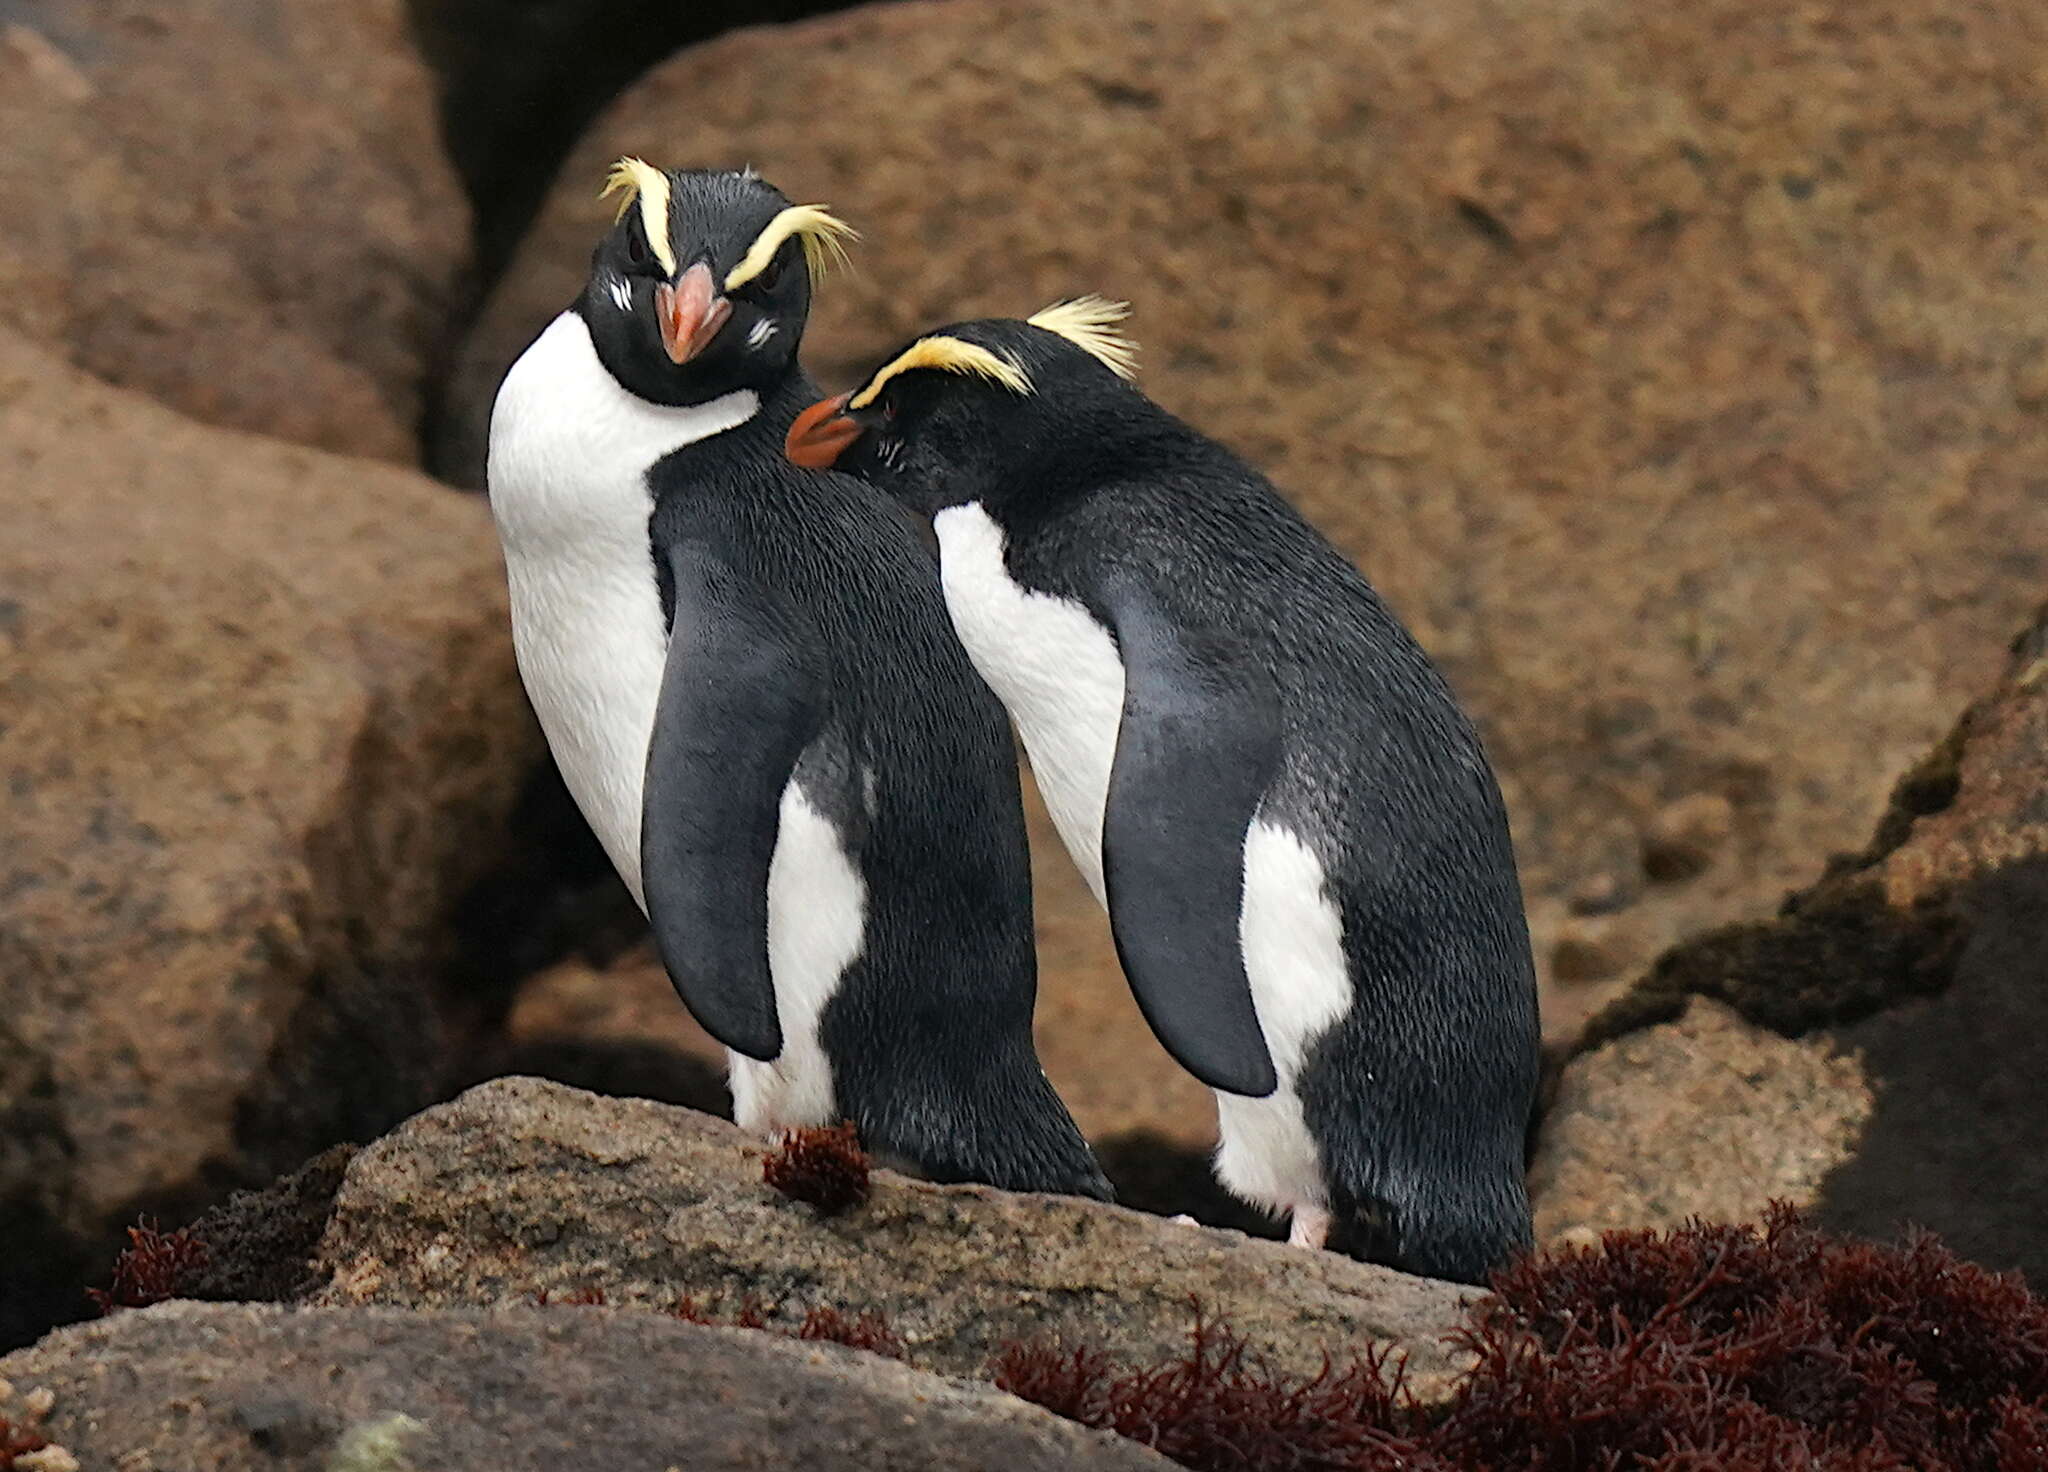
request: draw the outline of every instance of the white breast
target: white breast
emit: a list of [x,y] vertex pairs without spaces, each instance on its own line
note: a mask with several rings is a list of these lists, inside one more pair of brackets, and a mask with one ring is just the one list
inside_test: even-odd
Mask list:
[[641,791],[667,648],[649,540],[652,498],[645,474],[662,455],[744,423],[759,409],[758,396],[745,390],[687,409],[656,405],[630,394],[603,368],[581,316],[566,312],[552,323],[509,371],[493,407],[488,468],[490,502],[506,558],[515,650],[523,681],[570,791],[637,900],[644,902],[639,861]]
[[819,1019],[846,968],[861,955],[865,936],[866,888],[832,824],[815,809],[792,779],[781,796],[777,839],[769,875],[769,963],[785,1048],[775,1060],[763,1063],[729,1050],[729,1077],[737,1124],[760,1133],[835,1123],[838,1118],[833,1074],[819,1036]]
[[940,546],[942,584],[951,620],[973,663],[1014,719],[1050,814],[1068,850],[1101,903],[1104,898],[1102,851],[1103,816],[1124,698],[1125,672],[1110,633],[1079,603],[1021,587],[1004,564],[1005,535],[977,502],[940,511],[933,521]]

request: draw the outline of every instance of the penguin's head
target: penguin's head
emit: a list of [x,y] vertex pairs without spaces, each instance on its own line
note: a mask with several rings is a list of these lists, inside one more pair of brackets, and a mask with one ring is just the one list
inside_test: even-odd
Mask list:
[[1128,384],[1136,365],[1136,348],[1116,328],[1129,309],[1123,304],[1091,296],[1056,304],[1026,319],[987,319],[957,324],[923,335],[892,353],[855,389],[807,408],[789,429],[784,450],[791,461],[810,469],[834,468],[861,478],[926,514],[971,500],[1000,500],[1004,487],[1030,482],[1014,472],[1037,454],[1085,449],[1093,425],[1137,396]]
[[620,385],[641,398],[671,406],[700,403],[743,388],[764,389],[791,371],[806,322],[813,277],[842,256],[853,231],[820,205],[797,205],[750,171],[660,170],[635,158],[623,158],[614,166],[603,193],[623,196],[617,220],[593,252],[589,279],[574,309],[585,319],[600,360]]

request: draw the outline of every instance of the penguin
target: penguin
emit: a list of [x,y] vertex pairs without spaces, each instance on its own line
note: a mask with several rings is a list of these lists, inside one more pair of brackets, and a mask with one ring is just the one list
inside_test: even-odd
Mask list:
[[487,490],[506,565],[517,667],[569,790],[650,923],[657,950],[685,1006],[727,1050],[736,1122],[764,1134],[852,1119],[869,1151],[930,1178],[1108,1198],[1111,1190],[1039,1064],[1031,1034],[1037,974],[1029,870],[1014,743],[1002,709],[957,644],[916,519],[857,479],[799,472],[780,453],[791,421],[818,392],[796,361],[816,275],[853,232],[822,206],[795,204],[750,171],[664,171],[631,157],[616,164],[605,190],[625,196],[616,224],[596,244],[584,289],[511,366],[493,403]]
[[1121,304],[1083,297],[1028,318],[967,321],[923,336],[892,355],[855,390],[812,405],[793,422],[784,450],[796,465],[862,478],[933,520],[947,611],[977,667],[1011,712],[1063,842],[1108,912],[1123,968],[1147,1021],[1176,1060],[1215,1091],[1220,1141],[1213,1168],[1233,1194],[1290,1220],[1290,1240],[1429,1276],[1476,1284],[1532,1240],[1523,1151],[1540,1071],[1534,971],[1505,808],[1478,738],[1436,667],[1359,572],[1257,472],[1137,391]]

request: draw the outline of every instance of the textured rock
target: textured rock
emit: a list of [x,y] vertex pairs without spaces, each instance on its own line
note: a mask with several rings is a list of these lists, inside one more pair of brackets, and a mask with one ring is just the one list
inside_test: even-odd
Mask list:
[[467,258],[467,209],[437,141],[432,82],[408,40],[404,0],[301,6],[270,0],[43,0],[0,8],[0,220],[0,327],[23,329],[107,380],[141,390],[203,420],[386,458],[414,459],[421,392]]
[[333,1277],[316,1302],[431,1307],[504,1304],[600,1289],[610,1304],[672,1307],[686,1296],[713,1316],[730,1316],[757,1298],[775,1323],[798,1324],[812,1307],[881,1312],[905,1343],[911,1364],[971,1375],[1004,1340],[1055,1336],[1147,1362],[1184,1353],[1194,1298],[1280,1365],[1313,1371],[1326,1347],[1341,1355],[1368,1338],[1402,1344],[1424,1391],[1444,1384],[1453,1361],[1438,1336],[1453,1326],[1472,1291],[1212,1229],[1188,1227],[1091,1201],[917,1182],[880,1170],[869,1203],[835,1219],[777,1195],[761,1182],[762,1144],[720,1120],[647,1101],[606,1099],[529,1078],[489,1083],[419,1115],[354,1158],[341,1188],[318,1260]]
[[[835,383],[920,326],[1091,288],[1133,298],[1149,391],[1257,460],[1385,589],[1476,713],[1504,779],[1544,970],[1574,905],[1625,911],[1609,973],[1545,995],[1547,1026],[1561,1037],[1678,939],[1766,909],[1869,831],[1885,786],[1993,676],[1995,648],[2048,578],[2048,440],[2038,432],[2048,373],[2033,306],[2048,294],[2030,203],[2048,194],[2048,115],[2034,73],[2048,11],[1878,0],[1854,14],[1750,0],[1658,7],[1604,0],[1564,8],[1487,0],[1196,0],[1163,8],[1145,1],[960,0],[860,12],[730,37],[672,58],[631,89],[580,145],[465,353],[451,463],[475,466],[486,409],[501,369],[574,291],[607,208],[593,198],[606,160],[624,150],[685,164],[750,161],[799,198],[828,200],[866,232],[857,267],[820,296],[811,361]],[[1130,1027],[1104,1028],[1094,1060],[1105,1073],[1147,1046]],[[1095,977],[1048,968],[1047,1006]]]
[[1719,998],[1766,1027],[1815,1038],[1804,1047],[1857,1050],[1878,1102],[1854,1154],[1828,1179],[1819,1207],[1830,1225],[1884,1235],[1908,1221],[1936,1228],[1956,1249],[1999,1269],[2021,1267],[2038,1279],[2048,1275],[2040,1223],[2048,1213],[2048,1111],[2042,1110],[2042,1079],[2048,1075],[2048,611],[2012,644],[2007,675],[1899,785],[1870,845],[1788,900],[1778,918],[1729,927],[1699,938],[1666,956],[1647,980],[1595,1023],[1597,1032],[1614,1035],[1669,1015],[1696,995]]
[[1679,1020],[1627,1035],[1571,1062],[1562,1075],[1529,1176],[1539,1241],[1593,1241],[1605,1229],[1680,1226],[1691,1220],[1753,1222],[1773,1199],[1810,1207],[1829,1173],[1854,1155],[1874,1105],[1859,1063],[1822,1041],[1789,1040],[1751,1024],[1723,1005],[1697,998]]
[[834,1469],[1122,1469],[1167,1468],[1172,1464],[1134,1443],[1072,1425],[1000,1392],[916,1372],[869,1354],[744,1331],[703,1328],[652,1314],[579,1307],[433,1314],[374,1309],[304,1310],[174,1303],[59,1332],[0,1363],[0,1373],[56,1393],[45,1434],[61,1439],[85,1467],[157,1472],[500,1472],[553,1472],[564,1467],[710,1471],[776,1466]]
[[445,1088],[457,1002],[436,985],[452,906],[490,858],[507,805],[538,748],[512,666],[500,574],[483,507],[412,473],[204,427],[85,377],[42,352],[0,335],[0,722],[0,1204],[0,1214],[67,1258],[0,1252],[6,1336],[37,1327],[30,1304],[70,1312],[111,1255],[111,1231],[142,1207],[174,1214],[228,1184],[258,1185],[338,1137],[368,1138]]

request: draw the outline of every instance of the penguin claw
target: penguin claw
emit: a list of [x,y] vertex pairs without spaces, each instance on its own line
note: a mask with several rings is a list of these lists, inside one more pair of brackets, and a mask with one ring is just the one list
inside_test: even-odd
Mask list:
[[1316,1250],[1324,1247],[1332,1221],[1331,1212],[1322,1208],[1304,1206],[1296,1208],[1292,1215],[1289,1238],[1289,1245]]

